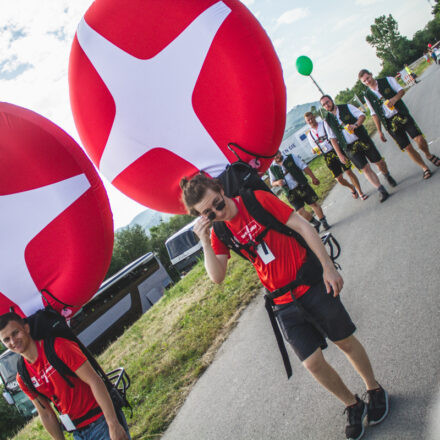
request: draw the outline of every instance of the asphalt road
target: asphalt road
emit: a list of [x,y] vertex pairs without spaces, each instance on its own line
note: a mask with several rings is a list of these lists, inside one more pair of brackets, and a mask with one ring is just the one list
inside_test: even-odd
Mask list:
[[[377,379],[391,394],[390,416],[380,425],[367,428],[365,438],[391,440],[440,439],[440,433],[430,427],[430,419],[440,419],[439,391],[440,315],[439,285],[440,236],[439,232],[440,214],[439,196],[440,186],[440,169],[427,181],[422,181],[422,173],[387,135],[388,143],[383,143],[375,136],[377,145],[387,160],[391,173],[399,183],[385,203],[379,204],[377,194],[362,176],[360,181],[371,197],[366,201],[354,200],[345,188],[337,185],[323,204],[334,234],[341,243],[343,251],[340,260],[345,284],[341,297],[358,328],[356,335],[364,344],[372,360]],[[345,418],[342,404],[314,381],[290,350],[294,372],[291,379],[287,381],[261,297],[253,302],[243,314],[237,326],[219,351],[213,363],[199,380],[162,440],[309,440],[344,439]],[[408,91],[404,99],[424,132],[433,152],[440,155],[440,67],[434,66],[425,71],[421,82]],[[324,353],[352,391],[361,395],[364,391],[362,382],[343,355],[333,344]]]

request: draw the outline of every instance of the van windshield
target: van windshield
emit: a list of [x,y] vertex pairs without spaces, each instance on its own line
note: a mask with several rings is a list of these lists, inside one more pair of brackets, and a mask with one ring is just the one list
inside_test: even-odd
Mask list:
[[166,245],[171,259],[175,258],[185,252],[189,249],[197,245],[199,240],[192,230],[192,229],[184,232],[168,242]]
[[0,359],[0,373],[6,383],[8,383],[16,378],[17,370],[17,362],[19,355],[15,353],[11,352],[6,355]]

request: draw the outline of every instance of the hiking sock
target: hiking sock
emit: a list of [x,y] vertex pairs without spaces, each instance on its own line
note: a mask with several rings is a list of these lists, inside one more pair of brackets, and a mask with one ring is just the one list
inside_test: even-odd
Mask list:
[[309,222],[315,227],[321,224],[321,222],[316,219],[313,216]]
[[330,225],[328,224],[325,216],[320,219],[320,220],[322,227],[323,225],[324,230],[326,230],[330,229]]

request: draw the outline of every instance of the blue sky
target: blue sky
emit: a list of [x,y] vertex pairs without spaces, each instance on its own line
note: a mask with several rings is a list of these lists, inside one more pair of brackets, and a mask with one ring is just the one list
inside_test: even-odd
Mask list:
[[[295,68],[295,59],[304,54],[311,57],[315,66],[312,74],[325,92],[334,95],[340,90],[353,85],[360,69],[366,67],[377,73],[380,69],[379,61],[375,55],[375,50],[364,41],[376,16],[392,13],[398,22],[401,33],[409,37],[433,18],[428,0],[318,0],[314,1],[296,0],[243,0],[266,30],[274,45],[282,64],[288,99],[288,110],[295,105],[317,100],[320,95],[309,79],[298,74]],[[80,19],[92,2],[91,0],[3,0],[1,6],[0,39],[0,91],[2,100],[34,110],[52,120],[79,141],[70,109],[67,76],[68,61],[71,43]],[[125,226],[137,214],[145,208],[129,199],[106,183],[107,188],[114,215],[115,227]]]

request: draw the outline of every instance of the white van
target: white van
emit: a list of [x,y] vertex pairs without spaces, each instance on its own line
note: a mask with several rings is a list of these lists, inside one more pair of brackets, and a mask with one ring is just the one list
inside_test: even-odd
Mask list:
[[197,261],[199,256],[202,252],[202,246],[198,238],[192,230],[197,219],[188,224],[166,240],[165,245],[171,261],[175,268],[182,274],[187,272]]

